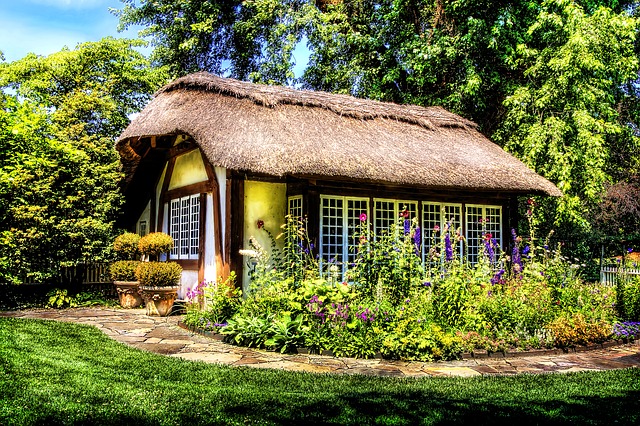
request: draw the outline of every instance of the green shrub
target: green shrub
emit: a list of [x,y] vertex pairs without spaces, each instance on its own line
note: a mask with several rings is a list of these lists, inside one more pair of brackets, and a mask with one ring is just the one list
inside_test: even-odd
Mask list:
[[181,266],[174,262],[141,262],[135,272],[135,276],[140,283],[140,285],[147,286],[156,286],[160,287],[167,286],[175,286],[179,284],[181,276],[182,268]]
[[77,302],[73,297],[69,295],[67,289],[60,289],[56,288],[47,293],[48,300],[47,301],[46,306],[50,308],[63,309],[61,308],[73,307],[77,306]]
[[586,345],[590,343],[602,343],[612,336],[612,325],[602,320],[588,321],[582,313],[575,313],[573,314],[565,314],[555,319],[548,327],[553,334],[555,341],[555,346],[563,348],[578,345]]
[[110,277],[112,281],[137,281],[135,274],[136,270],[141,263],[140,261],[132,260],[123,260],[121,261],[117,261],[111,264],[109,268]]
[[382,349],[383,356],[387,358],[424,361],[445,360],[458,359],[463,351],[462,339],[443,330],[440,326],[433,324],[428,325],[410,330],[403,329],[399,329],[398,332],[387,335],[383,342]]
[[616,301],[617,311],[620,317],[621,318],[628,321],[640,321],[640,277],[638,276],[631,277],[620,273],[617,278],[616,289]]
[[113,245],[114,250],[118,255],[119,258],[123,260],[133,260],[138,258],[140,253],[139,248],[139,243],[141,238],[138,234],[132,233],[127,232],[120,235],[115,238]]
[[226,280],[219,279],[216,283],[203,286],[202,290],[204,295],[205,303],[205,307],[203,313],[205,313],[207,318],[215,323],[219,324],[223,323],[232,317],[237,312],[241,305],[241,297],[242,291],[235,287],[235,281],[236,275],[232,271],[230,275]]
[[158,260],[160,255],[167,253],[173,248],[174,242],[172,237],[165,233],[159,232],[154,232],[140,238],[138,246],[140,252],[144,255],[149,256],[150,260]]

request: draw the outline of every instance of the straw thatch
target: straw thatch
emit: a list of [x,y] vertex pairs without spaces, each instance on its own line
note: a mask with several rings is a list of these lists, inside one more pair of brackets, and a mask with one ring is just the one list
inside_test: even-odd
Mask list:
[[483,190],[562,195],[555,186],[483,136],[473,123],[438,107],[425,108],[358,99],[348,96],[253,84],[219,77],[206,73],[197,73],[179,79],[161,89],[149,104],[121,135],[116,146],[125,161],[138,161],[128,143],[143,137],[186,134],[194,138],[212,165],[270,175],[335,178],[443,189]]

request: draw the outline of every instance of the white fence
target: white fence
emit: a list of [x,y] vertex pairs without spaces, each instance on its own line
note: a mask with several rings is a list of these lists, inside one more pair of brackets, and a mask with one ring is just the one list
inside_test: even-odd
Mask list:
[[617,276],[621,274],[630,275],[640,275],[640,269],[626,268],[619,269],[619,267],[602,267],[600,273],[600,283],[608,285],[615,285]]

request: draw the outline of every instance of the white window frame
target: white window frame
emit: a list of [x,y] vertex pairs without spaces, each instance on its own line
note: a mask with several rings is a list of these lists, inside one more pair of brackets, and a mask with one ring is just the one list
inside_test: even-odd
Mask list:
[[168,201],[168,227],[169,235],[174,239],[174,247],[170,252],[170,260],[198,260],[200,253],[200,234],[202,225],[200,222],[202,205],[200,193],[177,198],[174,198]]
[[[470,263],[475,265],[481,253],[483,240],[483,235],[487,232],[491,233],[498,243],[501,248],[503,247],[503,211],[502,206],[494,205],[470,204],[465,204],[465,223],[467,248],[468,252],[467,256]],[[469,212],[472,208],[477,209],[481,209],[482,213],[479,215],[483,222],[479,230],[479,220],[475,218],[471,221]],[[483,221],[488,217],[497,217],[499,222],[489,221],[488,223],[492,226],[487,227],[487,222]],[[489,209],[497,210],[497,215],[488,214]]]
[[293,218],[302,219],[304,210],[303,209],[303,195],[297,195],[295,196],[289,196],[287,200],[287,214]]
[[[463,217],[463,207],[462,203],[451,203],[441,202],[423,201],[421,205],[422,211],[421,223],[422,237],[422,256],[423,264],[425,264],[428,253],[431,247],[431,242],[433,235],[435,225],[439,226],[440,230],[435,243],[439,244],[439,237],[443,235],[450,218],[446,217],[446,212],[447,208],[458,209],[458,222],[452,224],[450,231],[451,238],[455,238],[455,233],[459,228],[462,235]],[[426,206],[433,206],[437,208],[438,219],[436,223],[425,216],[432,211]],[[459,256],[462,257],[464,250],[464,244],[457,242],[459,250]],[[427,226],[427,221],[431,222]]]
[[[359,215],[362,213],[369,215],[370,207],[370,199],[367,197],[353,197],[324,195],[320,195],[319,218],[320,216],[319,237],[319,256],[320,270],[324,272],[324,264],[332,259],[324,258],[334,253],[328,254],[324,243],[325,231],[325,221],[326,217],[323,213],[324,204],[326,200],[342,200],[341,229],[342,244],[340,249],[341,253],[335,253],[336,257],[340,257],[337,261],[337,265],[342,276],[345,274],[348,267],[350,254],[352,257],[354,253],[350,252],[350,247],[357,247],[358,242],[353,241],[353,232],[355,229],[355,225],[359,224]],[[350,217],[349,206],[349,201],[361,202],[365,202],[365,209],[359,209],[357,215],[352,212],[353,219]],[[350,226],[350,219],[354,226]]]
[[[373,198],[373,232],[376,237],[381,231],[390,229],[387,227],[378,227],[378,221],[380,218],[380,212],[378,209],[376,204],[379,202],[390,203],[394,203],[393,218],[391,224],[397,223],[401,212],[402,212],[405,206],[409,206],[411,205],[415,207],[415,212],[410,218],[411,220],[414,216],[418,218],[419,212],[419,201],[405,200],[392,199],[384,198]],[[385,220],[387,218],[382,218]]]

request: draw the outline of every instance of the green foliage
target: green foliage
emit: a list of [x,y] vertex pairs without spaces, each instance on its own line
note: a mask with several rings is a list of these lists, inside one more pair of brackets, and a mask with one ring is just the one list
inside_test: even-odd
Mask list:
[[61,266],[72,266],[80,263],[111,260],[110,246],[115,234],[114,223],[121,204],[118,182],[120,178],[118,157],[113,147],[113,141],[129,122],[128,116],[140,109],[166,77],[134,49],[140,42],[107,38],[100,41],[80,44],[73,50],[65,50],[43,58],[32,54],[18,61],[0,64],[0,86],[4,93],[0,95],[0,243],[7,249],[0,252],[0,280],[15,283],[31,280],[46,282],[57,280]]
[[[214,283],[205,283],[187,291],[187,299],[189,303],[194,309],[188,309],[188,317],[185,323],[196,326],[201,326],[204,318],[209,326],[201,328],[217,327],[216,324],[223,324],[237,312],[241,305],[241,296],[242,292],[235,284],[236,277],[235,272],[231,272],[229,276],[225,279],[220,278]],[[204,302],[204,308],[199,310],[199,303],[198,298],[202,295]]]
[[[602,342],[608,338],[617,319],[615,308],[615,289],[604,285],[586,282],[579,277],[581,265],[573,264],[558,250],[548,250],[547,241],[539,241],[532,236],[524,238],[512,232],[513,247],[508,257],[487,233],[477,263],[473,265],[457,254],[463,241],[458,235],[446,229],[439,241],[433,243],[426,270],[420,266],[414,239],[420,233],[407,219],[405,234],[399,234],[394,230],[379,236],[371,236],[364,219],[355,235],[360,241],[355,264],[347,273],[352,285],[329,277],[295,282],[293,275],[273,272],[272,266],[258,267],[253,277],[261,285],[249,293],[227,326],[220,329],[230,342],[293,353],[303,345],[316,354],[328,349],[336,356],[371,358],[381,353],[384,357],[421,360],[455,359],[465,350],[499,352]],[[199,316],[193,315],[194,325],[217,320],[205,311]],[[304,277],[312,276],[318,270],[299,273]],[[376,268],[383,269],[392,279],[384,274],[377,274]],[[313,262],[306,267],[319,268]]]
[[633,321],[640,321],[640,276],[633,276],[629,275],[623,270],[616,278],[616,307],[619,317],[624,320]]
[[[358,288],[366,298],[380,302],[386,299],[395,304],[400,303],[410,294],[413,289],[422,285],[424,273],[421,260],[419,256],[420,236],[416,218],[410,220],[408,210],[405,218],[403,214],[394,225],[374,238],[371,234],[369,221],[361,220],[359,229],[353,238],[359,241],[354,266],[350,268],[347,276],[348,280],[358,284]],[[415,243],[416,238],[419,243]]]
[[631,146],[638,146],[635,138],[629,135],[624,121],[620,120],[616,98],[620,97],[621,84],[636,78],[639,63],[634,51],[638,21],[632,17],[618,14],[606,8],[598,8],[590,14],[575,2],[549,1],[543,3],[543,9],[527,31],[527,44],[519,46],[517,64],[524,69],[524,79],[503,102],[506,109],[505,119],[496,135],[498,141],[539,173],[555,182],[564,194],[559,200],[543,200],[545,208],[537,210],[548,214],[537,219],[541,222],[551,219],[555,226],[571,226],[589,230],[588,208],[599,200],[605,186],[616,174],[616,167],[628,168],[634,164],[611,164],[611,157],[621,138],[626,138]]
[[456,359],[462,352],[462,342],[459,337],[446,332],[438,325],[428,323],[421,327],[398,327],[395,332],[387,336],[384,341],[382,347],[383,355],[390,358],[409,359],[424,361],[431,361],[443,359]]
[[139,240],[138,248],[141,253],[153,260],[158,260],[161,255],[169,252],[173,248],[174,244],[173,238],[167,234],[162,232],[154,232],[146,235]]
[[110,277],[112,281],[136,281],[136,277],[135,273],[138,267],[141,263],[140,261],[132,260],[125,260],[121,261],[117,261],[113,263],[109,267],[109,271]]
[[113,248],[116,253],[124,260],[135,260],[140,255],[139,248],[139,243],[141,238],[139,234],[127,232],[122,234],[121,234],[114,239]]
[[290,315],[286,314],[282,314],[281,316],[274,318],[269,331],[269,338],[264,343],[265,347],[284,353],[292,353],[297,352],[297,348],[301,346],[305,342],[303,320],[302,315],[298,315],[296,318],[292,319]]
[[602,320],[590,321],[579,312],[574,314],[562,315],[555,319],[549,326],[550,330],[553,334],[555,344],[559,347],[571,347],[577,345],[585,345],[592,342],[601,343],[611,337],[612,331],[612,325]]
[[174,286],[178,285],[181,277],[182,267],[178,264],[174,262],[140,262],[135,272],[135,278],[139,281],[141,286],[157,286],[159,287]]
[[73,307],[77,306],[75,299],[68,294],[68,290],[64,289],[54,289],[47,293],[48,300],[46,304],[47,307],[60,309],[65,308]]

